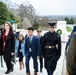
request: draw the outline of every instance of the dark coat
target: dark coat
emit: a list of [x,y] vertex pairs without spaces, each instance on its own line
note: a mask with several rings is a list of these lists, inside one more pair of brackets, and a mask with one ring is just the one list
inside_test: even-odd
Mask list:
[[73,35],[69,45],[67,56],[67,69],[69,73],[69,75],[76,75],[76,32],[74,33],[73,34]]
[[67,50],[69,49],[67,49],[70,43],[73,33],[76,32],[76,26],[74,26],[74,27],[69,38],[65,48],[65,54],[66,56],[68,51]]
[[[43,44],[42,44],[42,50],[43,50],[44,60],[45,60],[45,67],[46,69],[51,69],[51,71],[54,71],[56,67],[57,61],[60,58],[60,55],[61,55],[61,38],[60,38],[60,35],[55,32],[52,33],[50,31],[44,34],[44,36],[43,36]],[[46,46],[55,46],[55,48],[45,48]],[[58,44],[58,46],[56,47],[56,44]],[[58,47],[58,48],[57,47]]]
[[42,56],[42,45],[43,39],[42,41],[43,37],[44,36],[39,37],[39,36],[36,37],[39,39],[40,43],[40,56]]
[[1,54],[1,33],[0,35],[0,56]]
[[1,37],[1,43],[0,41],[1,48],[0,46],[1,53],[0,54],[5,56],[3,57],[6,59],[11,59],[12,55],[11,57],[11,52],[14,52],[15,50],[15,37],[13,32],[11,30],[6,40],[6,43],[4,48],[4,52],[2,51],[2,47],[3,41],[2,40],[2,36],[4,32],[2,32]]
[[30,47],[32,51],[30,52],[32,52],[32,56],[40,56],[40,44],[39,39],[35,36],[34,35],[30,44],[29,36],[27,36],[25,40],[25,54],[27,57],[30,53],[29,49]]

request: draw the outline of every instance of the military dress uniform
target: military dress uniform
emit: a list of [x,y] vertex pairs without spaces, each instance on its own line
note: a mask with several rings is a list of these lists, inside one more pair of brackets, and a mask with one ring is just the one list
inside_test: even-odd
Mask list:
[[[61,38],[59,34],[54,31],[52,34],[49,30],[49,32],[45,33],[43,37],[43,41],[42,48],[43,51],[42,51],[44,58],[44,63],[45,61],[44,65],[45,63],[45,67],[47,71],[48,75],[52,75],[56,67],[58,59],[60,58],[61,52]],[[56,23],[52,23],[52,26],[56,25],[54,24]]]

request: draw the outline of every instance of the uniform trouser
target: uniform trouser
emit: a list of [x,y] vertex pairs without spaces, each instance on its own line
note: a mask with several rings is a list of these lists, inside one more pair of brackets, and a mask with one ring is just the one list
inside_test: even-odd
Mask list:
[[48,75],[52,75],[54,73],[49,69],[47,69],[47,71]]
[[33,58],[33,61],[35,72],[38,72],[38,67],[37,56],[32,56],[31,53],[27,56],[26,57],[26,73],[30,72],[29,66],[29,62],[31,57]]
[[11,59],[4,59],[4,60],[6,64],[7,70],[9,70],[13,68],[13,64],[11,63]]
[[39,63],[40,61],[40,70],[42,70],[43,66],[43,59],[40,55]]

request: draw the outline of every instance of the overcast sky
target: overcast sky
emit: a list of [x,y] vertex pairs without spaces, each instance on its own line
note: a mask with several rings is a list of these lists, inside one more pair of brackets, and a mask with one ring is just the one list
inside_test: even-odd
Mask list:
[[24,2],[26,1],[27,2],[28,1],[30,5],[31,3],[32,5],[35,9],[37,14],[42,16],[45,15],[76,15],[76,0],[12,0],[10,0],[19,4],[22,2],[26,3]]

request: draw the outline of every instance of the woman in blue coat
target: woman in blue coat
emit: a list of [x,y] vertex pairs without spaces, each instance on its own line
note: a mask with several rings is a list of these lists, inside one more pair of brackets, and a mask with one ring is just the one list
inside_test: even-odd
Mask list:
[[15,48],[16,52],[17,55],[18,53],[19,60],[20,69],[21,71],[22,67],[24,68],[23,58],[25,54],[24,50],[25,46],[24,37],[22,34],[20,34],[17,41],[16,42]]

